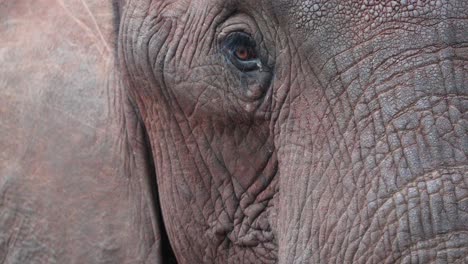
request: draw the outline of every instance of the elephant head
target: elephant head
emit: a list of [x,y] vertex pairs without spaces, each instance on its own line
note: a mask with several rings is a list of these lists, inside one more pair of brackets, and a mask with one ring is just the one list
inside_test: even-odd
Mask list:
[[338,263],[448,262],[466,260],[468,251],[467,168],[467,108],[468,10],[465,1],[235,1],[129,0],[120,2],[119,56],[126,85],[143,121],[151,144],[163,217],[171,244],[180,263]]
[[468,85],[468,5],[466,0],[273,0],[124,0],[104,1],[82,0],[0,1],[0,202],[0,262],[13,263],[462,263],[468,262],[468,139],[467,135]]

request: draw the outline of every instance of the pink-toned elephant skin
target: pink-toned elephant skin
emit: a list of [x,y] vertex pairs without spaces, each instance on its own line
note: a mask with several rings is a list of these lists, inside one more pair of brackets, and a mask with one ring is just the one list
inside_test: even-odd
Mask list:
[[157,264],[240,263],[468,263],[468,0],[61,0],[0,0],[0,263],[15,264],[44,263],[153,263]]

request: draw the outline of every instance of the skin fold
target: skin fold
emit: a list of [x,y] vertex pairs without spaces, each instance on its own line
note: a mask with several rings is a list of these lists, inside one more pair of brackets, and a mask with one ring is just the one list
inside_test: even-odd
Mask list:
[[[0,117],[0,261],[12,263],[258,263],[468,263],[468,139],[467,135],[468,83],[468,2],[461,0],[354,1],[292,0],[259,1],[227,0],[179,0],[61,1],[0,1],[0,55]],[[250,44],[253,65],[237,59],[235,47]]]

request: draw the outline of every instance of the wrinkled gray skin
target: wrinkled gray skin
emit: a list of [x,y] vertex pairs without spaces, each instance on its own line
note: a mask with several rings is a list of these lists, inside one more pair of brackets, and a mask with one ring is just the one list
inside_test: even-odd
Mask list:
[[[49,1],[0,1],[0,55],[0,86],[0,149],[0,259],[8,263],[171,263],[173,254],[179,263],[466,263],[468,259],[468,63],[468,1],[459,0],[355,1],[287,0],[266,1],[178,0],[131,0],[97,4],[92,1]],[[251,33],[257,44],[264,71],[244,73],[234,66],[220,49],[227,34],[239,31]]]

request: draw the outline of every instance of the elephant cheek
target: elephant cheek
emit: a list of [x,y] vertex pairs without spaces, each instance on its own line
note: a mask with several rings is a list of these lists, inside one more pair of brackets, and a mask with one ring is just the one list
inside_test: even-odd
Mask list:
[[[412,84],[412,87],[395,87],[392,98],[381,97],[381,107],[371,114],[363,115],[356,109],[349,111],[338,111],[338,107],[319,102],[311,103],[312,97],[305,91],[292,102],[286,119],[282,121],[277,139],[279,168],[278,237],[280,263],[324,262],[361,263],[371,260],[378,263],[393,262],[410,262],[453,261],[465,258],[468,252],[467,167],[468,140],[466,132],[467,124],[463,117],[466,113],[468,103],[464,94],[443,94],[431,95],[431,89],[451,91],[435,81],[422,82],[409,77],[401,82]],[[431,69],[424,69],[413,76],[418,76]],[[342,123],[348,124],[344,129],[340,129]],[[429,91],[419,95],[418,91]]]

